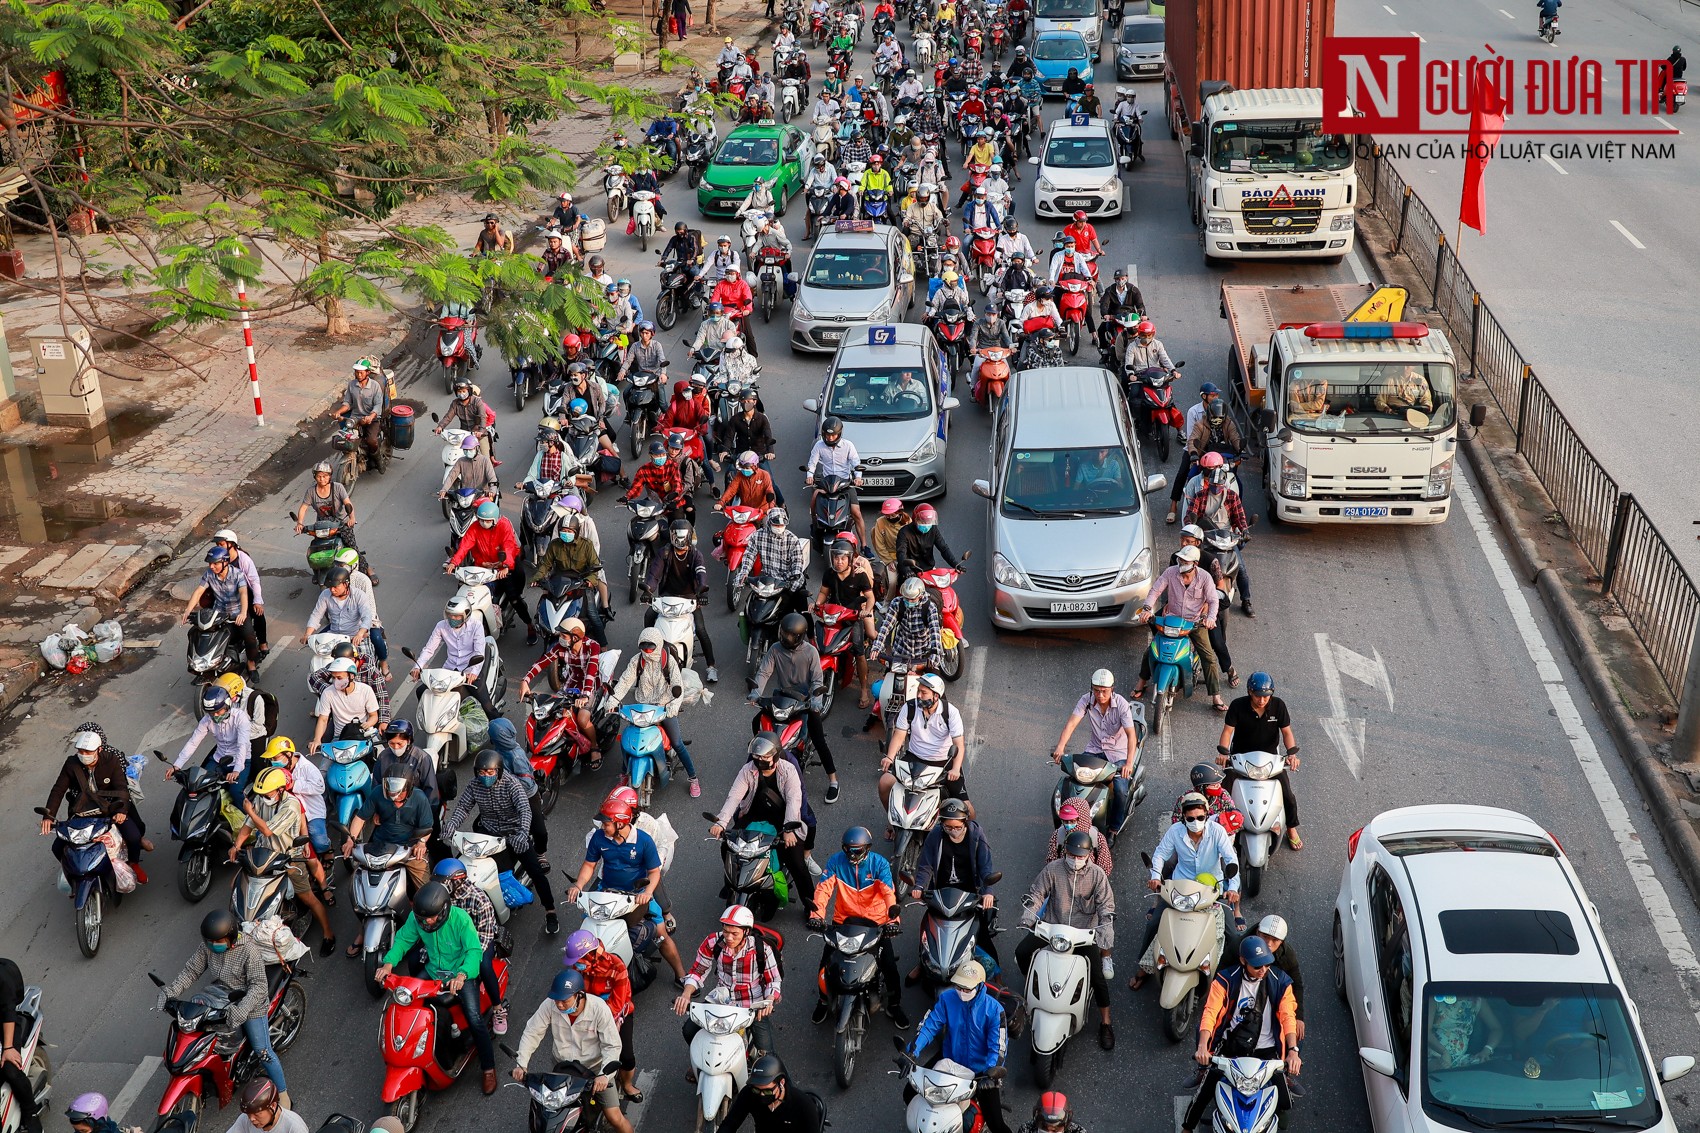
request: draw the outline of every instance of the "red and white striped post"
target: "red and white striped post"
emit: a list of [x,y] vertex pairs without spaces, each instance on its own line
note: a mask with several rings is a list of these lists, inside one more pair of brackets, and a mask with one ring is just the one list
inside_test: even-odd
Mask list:
[[238,280],[238,293],[241,312],[246,358],[251,388],[253,393],[257,428],[265,425],[249,310],[244,282]]

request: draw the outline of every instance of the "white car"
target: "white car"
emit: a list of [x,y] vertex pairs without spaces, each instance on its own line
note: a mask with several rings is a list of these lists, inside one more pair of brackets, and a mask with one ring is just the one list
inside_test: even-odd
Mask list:
[[1497,808],[1430,804],[1385,812],[1351,835],[1333,925],[1333,982],[1353,1017],[1375,1133],[1431,1133],[1519,1129],[1678,1131],[1660,1085],[1689,1073],[1696,1061],[1688,1056],[1666,1057],[1655,1071],[1630,1000],[1592,904],[1558,841],[1526,816]]
[[1116,158],[1111,127],[1103,118],[1090,118],[1080,125],[1073,125],[1065,118],[1052,123],[1048,131],[1041,154],[1036,158],[1039,168],[1034,197],[1036,218],[1071,217],[1076,210],[1084,210],[1090,218],[1116,217],[1123,213],[1123,187]]

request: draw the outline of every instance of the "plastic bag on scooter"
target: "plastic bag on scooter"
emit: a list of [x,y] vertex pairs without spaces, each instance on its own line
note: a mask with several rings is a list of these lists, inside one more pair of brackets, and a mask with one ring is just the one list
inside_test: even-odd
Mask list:
[[685,705],[700,704],[706,706],[712,702],[713,693],[706,689],[701,676],[694,669],[685,669],[681,675],[681,685],[683,689],[682,700]]
[[145,800],[145,795],[142,785],[142,772],[146,765],[146,757],[139,753],[126,756],[126,774],[129,793],[132,799],[138,802]]
[[259,946],[268,964],[292,962],[307,954],[308,949],[280,918],[273,916],[254,922],[247,922],[242,927],[242,933]]
[[464,697],[461,704],[460,715],[462,724],[466,727],[468,750],[476,752],[488,744],[489,720],[481,705],[470,697]]
[[138,879],[133,867],[127,861],[124,843],[114,830],[109,829],[100,840],[105,844],[113,873],[115,890],[121,894],[128,894],[134,891],[138,883]]
[[638,816],[637,825],[638,829],[649,834],[656,845],[663,875],[669,870],[679,836],[672,826],[667,815],[655,816],[645,812]]
[[534,902],[535,897],[531,890],[519,882],[511,871],[504,871],[497,876],[504,901],[510,910],[521,908]]

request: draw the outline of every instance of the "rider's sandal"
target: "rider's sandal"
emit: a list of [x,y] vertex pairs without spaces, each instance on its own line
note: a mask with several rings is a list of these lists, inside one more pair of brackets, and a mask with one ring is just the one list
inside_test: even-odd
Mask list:
[[645,1097],[642,1091],[636,1091],[628,1092],[622,1091],[622,1099],[626,1104],[637,1105],[643,1104]]

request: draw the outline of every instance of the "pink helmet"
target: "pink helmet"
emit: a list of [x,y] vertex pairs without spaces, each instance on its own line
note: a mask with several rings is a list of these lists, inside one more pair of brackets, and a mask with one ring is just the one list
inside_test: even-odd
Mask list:
[[1213,469],[1221,467],[1224,462],[1223,456],[1220,452],[1212,451],[1202,455],[1199,460],[1199,467],[1207,469]]
[[881,514],[885,516],[891,516],[895,515],[902,510],[902,502],[899,498],[893,497],[885,500],[881,506]]
[[1076,798],[1071,797],[1063,801],[1058,808],[1058,815],[1060,820],[1065,823],[1071,823],[1079,821],[1085,815],[1083,804]]

